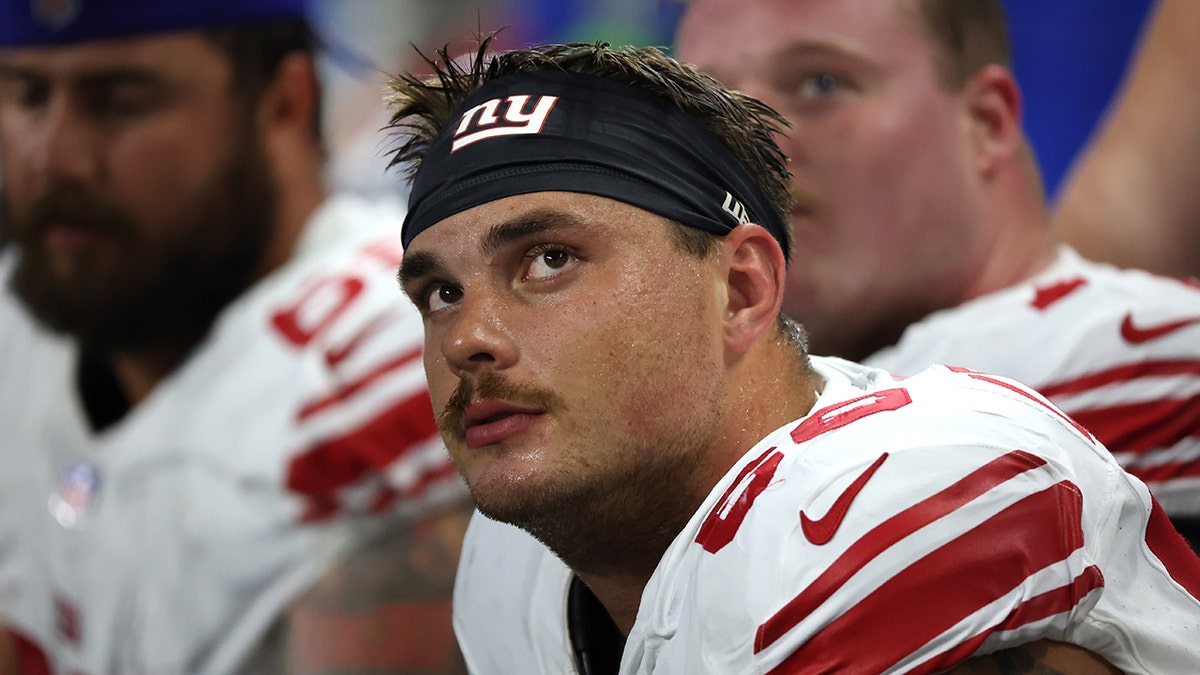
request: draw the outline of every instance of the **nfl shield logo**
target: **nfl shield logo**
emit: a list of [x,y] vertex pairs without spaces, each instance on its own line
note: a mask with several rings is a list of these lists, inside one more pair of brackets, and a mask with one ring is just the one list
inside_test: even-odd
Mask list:
[[64,468],[56,490],[50,497],[48,505],[51,513],[64,528],[73,529],[80,526],[88,514],[95,506],[99,497],[101,481],[98,469],[94,464],[81,460],[69,464]]
[[79,15],[81,8],[82,0],[31,0],[32,15],[37,22],[45,27],[56,30],[61,29],[75,20]]

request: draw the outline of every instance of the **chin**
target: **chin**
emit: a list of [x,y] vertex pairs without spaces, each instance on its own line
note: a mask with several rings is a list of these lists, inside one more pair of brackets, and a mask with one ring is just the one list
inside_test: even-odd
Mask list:
[[468,481],[469,490],[478,510],[490,518],[532,531],[540,530],[545,526],[547,519],[553,520],[570,511],[570,496],[549,486],[535,484],[533,477],[526,475],[517,476],[493,474],[489,476],[480,476]]

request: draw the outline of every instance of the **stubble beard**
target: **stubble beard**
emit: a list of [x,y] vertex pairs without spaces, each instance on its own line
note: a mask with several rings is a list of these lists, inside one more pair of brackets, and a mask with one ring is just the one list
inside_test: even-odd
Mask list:
[[633,440],[606,446],[598,445],[591,451],[603,459],[593,465],[585,461],[566,465],[558,464],[547,474],[514,486],[507,494],[496,494],[469,486],[479,511],[490,518],[514,525],[532,534],[580,575],[650,575],[666,550],[696,511],[709,489],[698,475],[714,434],[711,428],[683,424],[674,436],[643,444]]
[[689,441],[685,447],[625,448],[605,448],[604,452],[637,454],[662,453],[651,461],[625,463],[617,470],[593,476],[564,490],[543,491],[532,496],[528,508],[506,515],[544,544],[577,573],[586,576],[650,576],[668,548],[690,520],[706,493],[695,494],[694,474],[699,461],[699,453]]
[[[5,222],[12,226],[13,242],[21,252],[8,286],[40,324],[54,332],[73,337],[86,352],[101,353],[169,348],[170,344],[188,348],[203,338],[217,315],[258,277],[275,225],[276,193],[254,138],[238,143],[227,164],[191,204],[181,204],[164,240],[151,244],[139,232],[132,217],[119,206],[74,187],[62,187],[46,195],[25,214],[14,213],[8,197],[4,196]],[[58,277],[42,247],[44,226],[55,221],[82,222],[110,239],[110,245],[118,248],[117,261],[106,264],[89,258],[77,260],[70,278]]]

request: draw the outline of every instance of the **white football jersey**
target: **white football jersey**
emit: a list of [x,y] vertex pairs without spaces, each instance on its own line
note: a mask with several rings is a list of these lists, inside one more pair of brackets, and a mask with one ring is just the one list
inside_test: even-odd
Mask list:
[[251,288],[221,314],[206,341],[143,402],[101,434],[91,431],[74,383],[78,354],[71,341],[41,332],[8,294],[0,304],[0,434],[0,492],[12,518],[0,514],[0,526],[17,524],[17,533],[0,531],[0,614],[44,647],[60,673],[233,673],[285,607],[355,546],[397,518],[410,516],[466,493],[437,432],[422,369],[423,321],[396,285],[401,208],[337,196],[316,212],[293,261]]
[[[766,436],[728,472],[666,552],[644,591],[619,669],[622,674],[934,673],[970,657],[1041,638],[1073,643],[1099,654],[1126,672],[1162,675],[1200,673],[1200,562],[1187,548],[1141,482],[1124,472],[1088,433],[1031,391],[1008,379],[938,366],[899,382],[884,372],[833,359],[814,358],[814,366],[828,381],[811,414]],[[567,628],[567,592],[572,574],[550,551],[521,530],[476,515],[468,531],[455,592],[454,623],[460,643],[473,673],[578,673]]]
[[935,363],[957,365],[1006,376],[1033,387],[1097,436],[1127,470],[1145,481],[1169,515],[1200,518],[1200,282],[1171,279],[1141,271],[1123,270],[1085,260],[1064,246],[1052,267],[1029,281],[931,315],[909,327],[897,344],[862,361],[902,376],[914,374]]

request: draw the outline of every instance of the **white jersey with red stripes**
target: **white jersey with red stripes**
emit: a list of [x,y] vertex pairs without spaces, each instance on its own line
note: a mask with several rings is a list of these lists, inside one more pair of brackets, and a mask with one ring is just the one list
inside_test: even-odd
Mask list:
[[[766,436],[727,473],[662,558],[645,591],[621,661],[621,674],[768,673],[935,673],[974,655],[1044,638],[1075,644],[1097,653],[1125,672],[1164,675],[1200,672],[1200,562],[1187,547],[1142,483],[1122,470],[1089,434],[1036,394],[1008,379],[938,366],[899,382],[883,371],[832,359],[813,358],[827,382],[811,414]],[[565,619],[571,572],[551,552],[521,530],[477,516],[468,531],[455,592],[455,628],[474,673],[577,673]]]
[[423,321],[396,285],[401,208],[338,196],[317,210],[293,261],[251,288],[222,313],[205,342],[143,402],[101,434],[91,431],[74,384],[78,353],[71,342],[39,331],[10,295],[0,302],[0,414],[3,507],[15,510],[0,517],[0,526],[17,523],[18,531],[0,531],[0,542],[16,537],[16,544],[0,552],[0,614],[45,650],[59,673],[233,673],[289,603],[378,528],[465,493],[437,433],[422,368]]
[[898,342],[863,361],[899,375],[911,375],[934,363],[957,365],[1011,377],[1038,390],[1093,433],[1113,452],[1121,465],[1145,481],[1169,515],[1200,518],[1200,284],[1089,262],[1063,246],[1053,266],[1029,281],[931,315],[909,327]]

